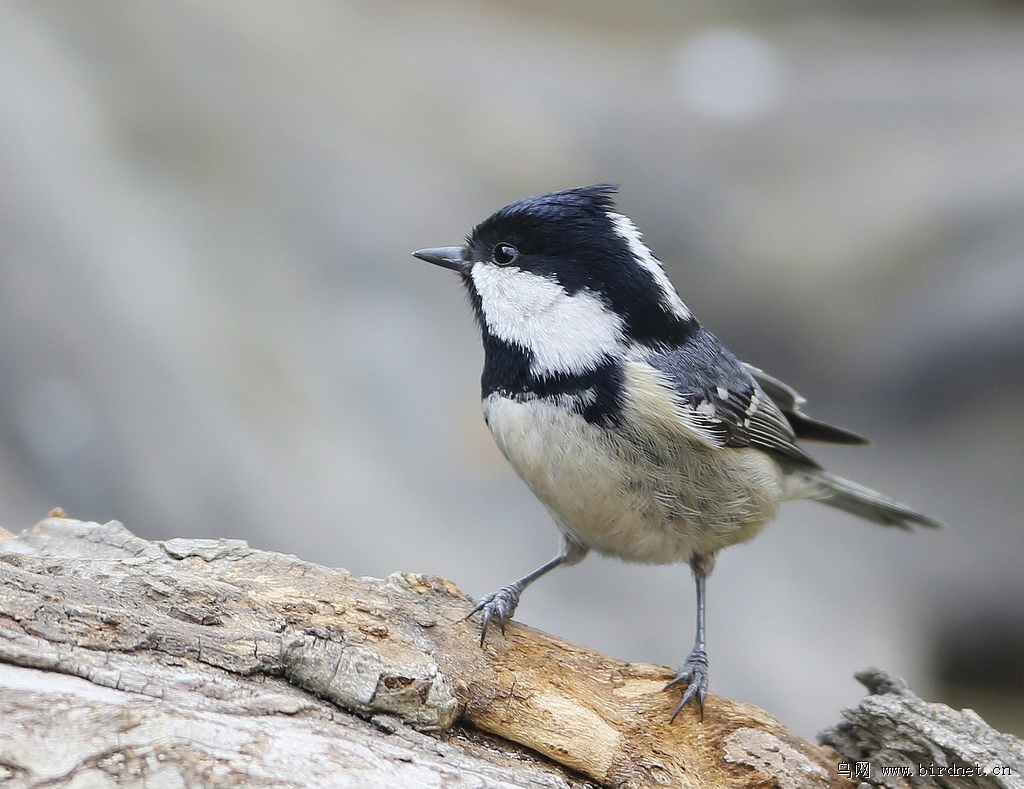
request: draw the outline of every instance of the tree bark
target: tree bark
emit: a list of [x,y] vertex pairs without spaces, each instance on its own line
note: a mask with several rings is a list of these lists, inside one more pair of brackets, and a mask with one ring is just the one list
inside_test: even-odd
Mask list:
[[843,711],[844,721],[820,734],[822,742],[832,746],[844,757],[851,772],[862,774],[866,783],[890,789],[908,789],[912,787],[941,787],[945,789],[1024,789],[1024,742],[1012,735],[996,732],[971,710],[956,711],[943,704],[925,702],[910,691],[906,682],[877,669],[870,669],[855,676],[871,693],[855,709]]
[[[134,536],[119,523],[83,523],[57,514],[0,545],[0,775],[12,787],[142,786],[551,787],[854,787],[858,782],[840,774],[837,752],[799,739],[762,710],[709,695],[703,720],[694,708],[669,721],[678,694],[661,692],[672,670],[620,661],[515,623],[479,648],[477,623],[463,621],[471,602],[445,579],[408,573],[377,580],[251,548],[239,540],[174,539],[153,543]],[[829,740],[852,761],[865,719],[852,719]]]

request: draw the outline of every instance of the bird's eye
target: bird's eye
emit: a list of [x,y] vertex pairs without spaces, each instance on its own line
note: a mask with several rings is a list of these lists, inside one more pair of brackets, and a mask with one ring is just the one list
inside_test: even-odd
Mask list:
[[495,245],[492,252],[492,259],[497,265],[504,266],[510,265],[518,258],[519,252],[516,247],[508,243],[501,242]]

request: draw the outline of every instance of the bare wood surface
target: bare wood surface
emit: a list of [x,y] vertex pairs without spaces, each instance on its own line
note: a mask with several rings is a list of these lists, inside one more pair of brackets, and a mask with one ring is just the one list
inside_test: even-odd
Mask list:
[[837,773],[837,754],[796,737],[762,710],[710,695],[702,722],[695,708],[668,722],[678,694],[661,692],[672,670],[612,658],[515,623],[480,649],[477,623],[462,621],[470,602],[447,580],[410,573],[374,580],[253,548],[236,540],[141,540],[116,522],[102,525],[53,516],[17,537],[0,541],[0,772],[22,786],[116,785],[135,777],[151,786],[201,785],[472,786],[856,787]]

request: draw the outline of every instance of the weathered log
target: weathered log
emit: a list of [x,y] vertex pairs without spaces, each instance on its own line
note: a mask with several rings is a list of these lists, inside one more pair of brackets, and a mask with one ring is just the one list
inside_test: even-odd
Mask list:
[[56,515],[0,545],[0,777],[20,786],[148,785],[345,786],[856,787],[837,770],[841,759],[833,750],[804,741],[757,708],[709,695],[703,720],[694,708],[669,721],[678,694],[661,692],[671,669],[626,663],[515,623],[480,649],[477,624],[463,621],[470,603],[448,580],[406,573],[375,580],[250,547],[239,540],[174,539],[153,543],[134,536],[118,523],[84,523]]
[[910,690],[906,682],[876,668],[855,675],[870,692],[855,709],[843,711],[844,721],[820,734],[821,741],[834,747],[847,761],[847,769],[872,785],[895,789],[914,787],[941,787],[951,789],[1021,789],[1024,785],[1024,742],[1014,736],[997,732],[971,710],[956,711],[945,705],[923,701]]

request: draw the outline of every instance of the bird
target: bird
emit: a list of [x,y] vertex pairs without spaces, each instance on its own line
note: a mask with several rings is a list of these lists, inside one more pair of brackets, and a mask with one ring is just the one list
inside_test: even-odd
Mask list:
[[510,203],[476,226],[462,245],[417,250],[413,256],[459,274],[481,333],[484,354],[481,387],[483,417],[504,457],[550,513],[561,534],[560,550],[548,562],[478,601],[466,618],[481,614],[480,645],[493,622],[504,632],[526,588],[556,567],[576,565],[590,552],[644,564],[689,563],[696,589],[696,631],[692,650],[665,690],[685,687],[670,719],[696,701],[702,720],[709,682],[705,616],[706,583],[720,549],[753,539],[787,500],[810,499],[888,527],[940,526],[936,521],[880,493],[826,471],[800,444],[803,440],[855,445],[868,443],[861,435],[810,417],[802,411],[805,400],[794,388],[734,356],[688,309],[635,224],[615,207],[616,184],[601,183],[533,196]]

